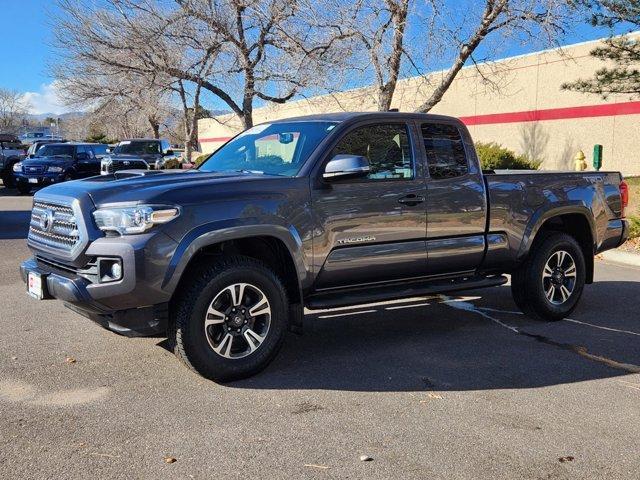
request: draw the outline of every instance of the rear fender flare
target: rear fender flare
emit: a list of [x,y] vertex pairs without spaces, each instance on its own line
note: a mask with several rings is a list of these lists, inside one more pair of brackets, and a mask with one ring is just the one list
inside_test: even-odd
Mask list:
[[523,238],[517,256],[518,261],[523,260],[529,253],[539,231],[546,221],[555,217],[568,214],[578,214],[584,217],[587,221],[590,227],[593,244],[593,251],[595,252],[597,237],[597,231],[592,211],[583,204],[570,204],[559,206],[557,204],[548,209],[541,209],[535,212],[525,230]]

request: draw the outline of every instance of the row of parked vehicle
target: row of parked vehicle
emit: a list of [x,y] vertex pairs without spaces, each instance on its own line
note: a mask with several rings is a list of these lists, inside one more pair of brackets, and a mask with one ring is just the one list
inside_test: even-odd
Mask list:
[[28,193],[33,187],[41,187],[70,180],[85,178],[101,174],[109,174],[119,170],[132,169],[165,169],[184,168],[181,159],[172,149],[168,140],[160,139],[133,139],[121,141],[112,149],[107,144],[74,142],[59,140],[42,139],[36,140],[26,149],[16,136],[9,135],[0,135],[0,174],[5,187],[17,188],[20,193]]

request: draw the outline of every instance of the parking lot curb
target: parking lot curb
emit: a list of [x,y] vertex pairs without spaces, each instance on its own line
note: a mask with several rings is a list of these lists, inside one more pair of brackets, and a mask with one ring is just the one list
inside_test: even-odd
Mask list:
[[615,263],[640,267],[640,254],[616,250],[610,250],[602,253],[601,255],[603,260],[610,262]]

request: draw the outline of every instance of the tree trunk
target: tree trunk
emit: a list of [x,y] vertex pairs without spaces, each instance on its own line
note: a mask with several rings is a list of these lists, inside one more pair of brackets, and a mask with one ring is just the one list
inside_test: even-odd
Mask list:
[[160,138],[160,125],[158,121],[153,118],[148,118],[149,122],[151,126],[153,133],[153,138],[158,139]]

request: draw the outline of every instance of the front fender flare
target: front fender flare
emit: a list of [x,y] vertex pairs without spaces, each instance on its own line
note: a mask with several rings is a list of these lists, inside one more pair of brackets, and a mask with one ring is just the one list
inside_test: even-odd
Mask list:
[[287,248],[294,262],[297,274],[297,279],[300,290],[307,285],[310,276],[309,269],[304,260],[301,237],[293,226],[289,226],[274,224],[247,223],[248,218],[240,220],[227,220],[208,223],[193,229],[185,235],[179,243],[170,261],[163,281],[162,288],[170,293],[173,293],[187,266],[196,253],[205,247],[232,240],[244,238],[262,236],[273,237],[282,241]]

